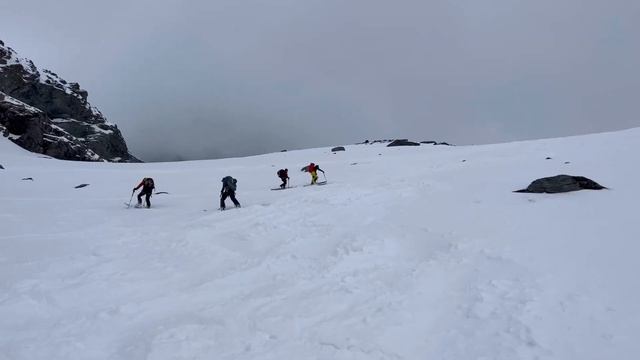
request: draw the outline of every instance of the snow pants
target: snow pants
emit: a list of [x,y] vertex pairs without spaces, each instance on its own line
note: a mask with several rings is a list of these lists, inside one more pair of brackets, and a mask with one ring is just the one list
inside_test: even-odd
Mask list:
[[150,199],[153,191],[149,190],[148,191],[143,189],[138,195],[137,197],[138,201],[138,205],[141,205],[142,203],[142,197],[145,196],[146,196],[146,207],[149,208],[150,208]]
[[240,204],[236,198],[235,196],[235,192],[233,191],[226,191],[221,194],[220,203],[220,207],[221,209],[225,209],[225,200],[229,197],[237,208],[241,205]]

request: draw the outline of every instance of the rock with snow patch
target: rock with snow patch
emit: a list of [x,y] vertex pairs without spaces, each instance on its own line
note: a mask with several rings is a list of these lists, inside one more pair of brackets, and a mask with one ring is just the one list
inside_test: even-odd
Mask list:
[[[3,100],[4,105],[0,109],[0,115],[5,123],[12,122],[10,126],[4,125],[5,134],[16,143],[28,150],[49,155],[56,158],[71,160],[127,162],[135,162],[139,161],[129,153],[125,141],[116,125],[108,123],[102,113],[87,101],[88,93],[76,83],[69,83],[50,70],[39,70],[31,60],[19,57],[15,51],[0,41],[0,90],[3,94],[3,99],[9,98],[8,102],[19,101],[29,114],[17,114],[8,108],[7,101]],[[12,129],[20,128],[18,133],[8,130],[8,126]],[[23,139],[16,142],[18,136]],[[16,124],[23,120],[23,125]]]
[[406,146],[420,146],[420,143],[413,142],[408,140],[409,139],[397,139],[388,144],[387,147]]
[[89,161],[98,161],[103,159],[85,144],[86,143],[71,135],[63,129],[53,124],[44,112],[0,92],[0,133],[18,145],[30,151],[47,155],[59,159]]
[[524,193],[561,193],[582,190],[601,190],[607,188],[592,180],[582,176],[560,175],[556,176],[543,178],[534,181],[525,189],[518,190],[515,192]]
[[342,146],[337,146],[339,147],[335,147],[330,150],[333,152],[345,151],[345,148]]

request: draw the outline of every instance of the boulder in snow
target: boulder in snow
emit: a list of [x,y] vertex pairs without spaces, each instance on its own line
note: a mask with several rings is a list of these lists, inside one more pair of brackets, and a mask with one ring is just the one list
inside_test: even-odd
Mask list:
[[408,141],[407,139],[397,139],[388,144],[387,147],[404,146],[420,146],[420,144],[415,142]]
[[607,189],[604,187],[592,180],[581,176],[557,175],[557,176],[542,178],[534,181],[525,189],[518,190],[515,192],[524,193],[561,193],[582,190],[586,189],[591,190],[596,190]]
[[342,146],[337,146],[339,147],[335,147],[331,149],[332,152],[345,151],[345,148]]

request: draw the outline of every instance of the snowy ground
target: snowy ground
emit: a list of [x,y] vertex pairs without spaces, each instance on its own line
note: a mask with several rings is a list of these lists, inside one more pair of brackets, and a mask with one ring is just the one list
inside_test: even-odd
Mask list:
[[[640,129],[610,134],[475,147],[387,148],[381,145],[348,146],[346,152],[335,154],[319,149],[213,161],[143,164],[76,163],[53,160],[25,152],[0,137],[0,234],[0,360],[9,359],[273,359],[581,359],[639,359],[640,307],[638,198]],[[563,173],[588,176],[612,189],[553,195],[513,194],[536,178]],[[294,186],[308,182],[308,175],[297,170],[312,160],[326,170],[329,185],[269,191],[279,183],[274,173],[281,167],[289,167]],[[158,190],[171,194],[154,196],[152,209],[125,209],[131,190],[144,176],[154,177]],[[237,177],[242,208],[224,212],[216,211],[221,178],[226,175]],[[91,185],[74,190],[81,182]]]

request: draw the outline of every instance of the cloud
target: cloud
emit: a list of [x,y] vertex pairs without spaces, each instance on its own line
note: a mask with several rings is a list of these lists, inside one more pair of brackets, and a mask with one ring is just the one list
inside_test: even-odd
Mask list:
[[345,144],[369,138],[409,137],[417,140],[440,139],[458,143],[483,143],[611,130],[640,125],[636,104],[640,86],[640,76],[635,68],[639,62],[640,5],[630,1],[568,0],[560,3],[549,0],[517,2],[503,0],[419,1],[338,0],[224,1],[109,1],[89,5],[79,0],[45,2],[26,0],[7,4],[8,10],[0,13],[3,40],[40,65],[49,68],[89,89],[91,101],[122,129],[133,152],[147,160],[187,159],[246,155],[283,149]]

